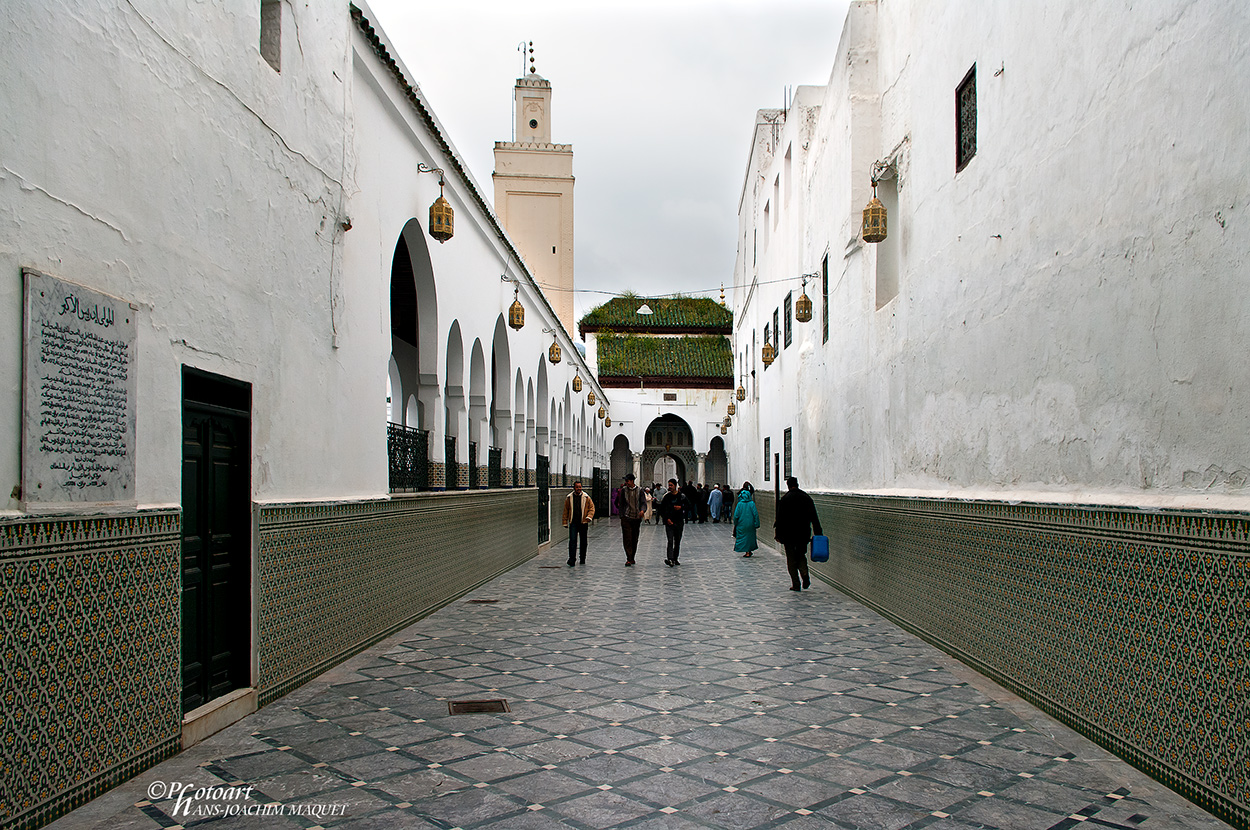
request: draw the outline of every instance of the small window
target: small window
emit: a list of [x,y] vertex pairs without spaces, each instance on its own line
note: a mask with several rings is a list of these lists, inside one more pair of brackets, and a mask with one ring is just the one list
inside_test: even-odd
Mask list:
[[770,444],[770,438],[766,437],[764,440],[764,475],[763,477],[764,481],[771,481],[770,472],[771,457]]
[[829,259],[827,253],[822,260],[821,281],[822,307],[822,343],[827,343],[829,338]]
[[260,42],[259,46],[262,57],[276,71],[281,72],[281,25],[282,13],[281,0],[261,0],[260,11]]
[[960,172],[977,153],[977,112],[976,89],[976,69],[974,64],[956,90],[955,96],[956,114],[956,173]]
[[677,399],[677,395],[678,394],[674,393],[667,392],[663,394],[663,400],[667,402],[675,402]]
[[792,291],[786,295],[784,302],[784,346],[789,347],[792,342]]
[[783,435],[783,460],[784,478],[792,477],[792,428],[785,428]]
[[779,314],[779,309],[774,309],[772,324],[774,335],[774,349],[777,345],[777,338],[779,338],[781,333],[780,319]]

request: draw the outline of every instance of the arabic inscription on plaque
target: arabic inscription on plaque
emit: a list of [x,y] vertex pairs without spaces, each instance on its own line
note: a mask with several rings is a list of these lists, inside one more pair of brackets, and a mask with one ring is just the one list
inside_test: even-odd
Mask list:
[[28,502],[133,502],[135,439],[135,312],[128,302],[30,270],[26,276],[23,497]]

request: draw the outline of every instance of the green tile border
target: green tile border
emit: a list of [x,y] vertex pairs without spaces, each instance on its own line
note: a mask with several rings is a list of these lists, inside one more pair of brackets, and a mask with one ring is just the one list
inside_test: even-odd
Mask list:
[[[1250,617],[1250,515],[1234,513],[939,499],[813,494],[830,542],[831,562],[812,567],[818,576],[908,630],[966,662],[1224,820],[1242,828],[1250,824],[1248,724],[1247,621]],[[757,498],[766,529],[774,518],[771,492]]]

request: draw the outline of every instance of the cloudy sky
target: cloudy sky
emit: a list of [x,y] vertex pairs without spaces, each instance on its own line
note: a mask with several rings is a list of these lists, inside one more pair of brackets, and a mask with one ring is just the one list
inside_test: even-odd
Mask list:
[[552,140],[574,145],[576,306],[578,317],[615,293],[631,290],[639,294],[698,293],[719,297],[719,285],[732,282],[738,207],[755,111],[783,106],[786,87],[827,82],[849,0],[531,0],[525,3],[482,0],[438,3],[409,0],[368,0],[383,30],[425,94],[488,199],[492,199],[493,142],[513,139],[512,91],[523,64],[522,41],[534,42],[537,72],[552,83]]

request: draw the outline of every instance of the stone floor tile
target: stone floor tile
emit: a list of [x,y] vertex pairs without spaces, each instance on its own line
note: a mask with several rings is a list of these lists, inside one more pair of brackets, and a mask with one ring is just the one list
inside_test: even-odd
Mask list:
[[[766,548],[750,560],[730,554],[729,532],[717,524],[688,527],[680,569],[662,566],[664,535],[658,526],[643,526],[637,568],[621,569],[618,526],[601,524],[591,530],[589,566],[567,570],[557,545],[324,674],[276,702],[54,823],[51,830],[146,830],[171,823],[172,799],[151,803],[143,796],[153,782],[252,786],[256,805],[272,802],[341,805],[345,815],[324,818],[326,830],[414,827],[523,830],[562,828],[849,828],[943,830],[1060,826],[1078,808],[1106,826],[1208,830],[1226,826],[954,660],[819,582],[799,596],[787,591],[783,557]],[[507,698],[510,713],[450,715],[448,700]],[[264,829],[313,826],[307,817],[269,817]],[[250,826],[240,819],[207,823],[214,830]]]

